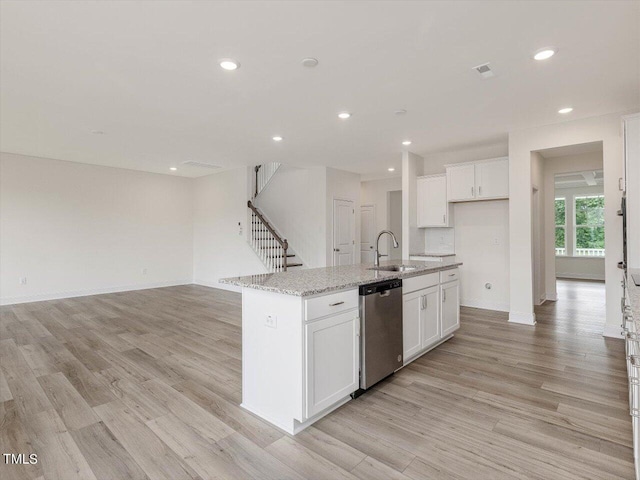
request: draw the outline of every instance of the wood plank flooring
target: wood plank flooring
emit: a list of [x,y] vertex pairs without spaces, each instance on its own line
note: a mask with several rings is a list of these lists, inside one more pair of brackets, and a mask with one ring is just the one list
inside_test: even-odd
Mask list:
[[542,479],[633,479],[633,459],[623,342],[601,337],[604,320],[604,291],[601,285],[585,282],[559,282],[560,301],[537,307],[538,326],[509,325],[506,314],[463,307],[461,329],[454,338],[293,438],[241,409],[241,311],[239,294],[197,286],[182,286],[2,307],[0,319],[0,453],[37,453],[38,465],[0,465],[0,478],[7,479],[316,479]]

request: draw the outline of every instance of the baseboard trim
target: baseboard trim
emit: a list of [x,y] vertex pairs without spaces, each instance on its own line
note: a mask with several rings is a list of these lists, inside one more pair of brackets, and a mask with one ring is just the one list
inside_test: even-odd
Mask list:
[[192,279],[186,280],[179,280],[142,284],[107,287],[94,289],[65,291],[61,292],[52,292],[41,294],[16,297],[0,297],[0,306],[19,304],[79,297],[130,291],[185,285],[189,285],[193,283]]
[[603,336],[605,337],[621,339],[623,338],[621,331],[622,330],[620,326],[605,324],[603,332]]
[[535,315],[534,313],[510,312],[509,313],[509,322],[514,323],[532,326],[536,324]]
[[592,274],[584,274],[562,273],[557,273],[555,278],[562,279],[569,279],[584,280],[588,280],[605,281],[604,275]]
[[547,301],[557,301],[558,297],[557,298],[557,293],[552,293],[554,294],[546,294],[544,300]]
[[198,279],[193,280],[193,284],[201,286],[235,292],[241,292],[242,288],[238,286],[226,284],[214,281],[210,281]]
[[477,299],[460,299],[460,305],[465,307],[469,307],[496,311],[509,312],[509,304],[507,303],[493,302],[485,300]]

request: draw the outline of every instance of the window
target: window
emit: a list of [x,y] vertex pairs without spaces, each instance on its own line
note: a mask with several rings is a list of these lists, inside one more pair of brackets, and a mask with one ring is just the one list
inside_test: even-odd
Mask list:
[[555,198],[555,247],[556,255],[566,255],[566,198]]
[[575,226],[574,236],[575,237],[575,256],[594,256],[603,257],[605,254],[604,199],[604,195],[596,195],[592,196],[574,196]]

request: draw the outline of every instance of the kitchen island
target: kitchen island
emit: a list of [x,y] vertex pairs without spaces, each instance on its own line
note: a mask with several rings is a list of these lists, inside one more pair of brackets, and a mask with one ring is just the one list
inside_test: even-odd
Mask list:
[[449,338],[459,326],[459,293],[458,266],[462,264],[453,258],[439,262],[403,261],[400,271],[391,271],[399,265],[397,261],[382,262],[378,269],[362,264],[255,275],[222,279],[221,283],[242,286],[242,406],[257,415],[291,434],[297,433],[351,399],[350,395],[359,388],[360,348],[359,287],[391,279],[403,279],[403,366]]

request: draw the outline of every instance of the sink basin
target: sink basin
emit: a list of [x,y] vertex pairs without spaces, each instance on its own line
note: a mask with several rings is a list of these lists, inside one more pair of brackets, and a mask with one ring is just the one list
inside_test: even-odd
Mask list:
[[387,266],[384,266],[369,268],[369,270],[387,271],[392,272],[405,272],[412,271],[417,269],[418,268],[414,266],[398,265],[391,265]]

